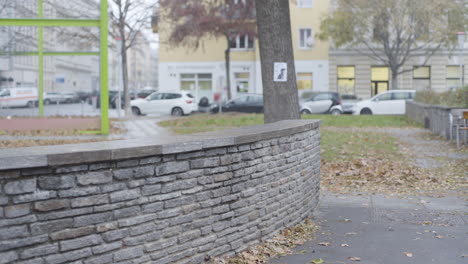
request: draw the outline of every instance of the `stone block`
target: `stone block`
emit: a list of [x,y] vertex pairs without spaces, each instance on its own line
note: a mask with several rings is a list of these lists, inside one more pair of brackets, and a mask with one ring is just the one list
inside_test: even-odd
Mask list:
[[74,166],[70,166],[62,167],[56,169],[56,173],[68,173],[72,172],[87,171],[88,169],[88,165],[78,165]]
[[139,206],[132,206],[134,207],[130,207],[114,210],[114,217],[115,219],[119,219],[129,217],[134,215],[138,215],[140,213],[141,209]]
[[83,197],[75,198],[71,200],[71,205],[73,208],[82,207],[92,206],[97,205],[108,204],[109,202],[109,197],[106,193],[101,195],[96,195]]
[[202,158],[190,161],[190,166],[192,169],[207,168],[219,166],[220,162],[220,161],[219,157],[214,157],[210,158]]
[[135,189],[133,190],[127,190],[115,192],[110,194],[110,199],[112,203],[120,202],[122,201],[126,201],[139,198],[140,197],[140,193],[139,189]]
[[60,251],[59,250],[58,244],[46,244],[48,245],[43,245],[31,248],[28,248],[23,251],[22,251],[20,255],[22,259],[26,259],[31,258],[44,256],[54,254]]
[[52,200],[42,201],[34,203],[34,209],[37,211],[41,212],[45,212],[69,208],[70,204],[70,201],[66,199],[56,199]]
[[36,235],[53,232],[65,229],[73,226],[73,219],[69,218],[71,219],[63,219],[44,222],[39,222],[32,224],[31,225],[31,233],[32,235]]
[[95,246],[92,249],[93,253],[96,254],[100,254],[118,249],[122,247],[122,243],[121,241],[117,241],[112,243]]
[[17,260],[18,260],[18,255],[15,251],[11,251],[9,252],[4,252],[0,253],[0,264],[13,263]]
[[76,260],[86,258],[92,255],[92,251],[91,248],[84,248],[78,250],[70,251],[59,254],[50,255],[46,257],[45,258],[46,263],[51,264],[71,263],[72,262]]
[[84,227],[77,228],[71,229],[66,229],[51,233],[50,234],[50,238],[55,241],[56,240],[74,239],[75,238],[92,234],[97,230],[94,226],[86,226]]
[[30,204],[20,204],[18,205],[6,206],[4,209],[4,213],[6,218],[15,218],[27,215],[31,212],[30,207],[31,207]]
[[135,168],[135,176],[136,178],[149,177],[153,176],[155,173],[155,167],[153,166],[145,166],[143,167],[139,167]]
[[123,239],[129,235],[129,230],[127,229],[117,229],[119,230],[110,231],[102,234],[102,238],[107,242],[110,242]]
[[116,262],[132,259],[139,257],[141,257],[143,254],[143,247],[141,246],[137,247],[135,247],[123,249],[118,251],[114,253],[113,257],[113,261]]
[[8,251],[6,250],[21,248],[38,244],[48,241],[48,236],[46,233],[45,235],[29,237],[28,238],[16,239],[12,239],[4,241],[0,241],[0,251]]
[[77,180],[80,185],[92,185],[99,184],[108,183],[112,182],[112,172],[110,171],[104,171],[100,172],[89,172],[85,174],[77,175]]
[[37,186],[36,185],[37,183],[35,177],[34,179],[18,180],[9,182],[5,184],[4,189],[5,193],[11,195],[20,194],[31,193],[35,191],[36,191]]
[[134,174],[134,168],[127,168],[125,169],[117,169],[112,172],[115,178],[119,180],[127,180],[133,178]]
[[30,234],[26,225],[21,225],[23,226],[17,226],[2,228],[0,230],[0,240],[6,240],[10,239],[27,237]]
[[157,167],[156,166],[157,175],[165,175],[174,173],[178,173],[187,171],[190,169],[189,162],[187,161],[174,161],[170,162],[167,162]]
[[66,251],[87,247],[97,245],[102,243],[103,241],[100,235],[89,235],[89,236],[73,239],[60,242],[60,250],[62,251]]
[[68,190],[63,190],[58,193],[60,197],[66,198],[75,197],[86,196],[100,193],[100,188],[97,186],[89,186],[91,187],[80,188],[76,188]]
[[74,227],[80,227],[90,225],[92,225],[113,220],[113,213],[111,212],[103,212],[105,213],[100,213],[75,217],[74,220]]

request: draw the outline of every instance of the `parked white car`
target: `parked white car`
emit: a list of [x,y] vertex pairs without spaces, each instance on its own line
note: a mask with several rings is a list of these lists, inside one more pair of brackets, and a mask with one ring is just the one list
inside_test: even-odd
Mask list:
[[4,89],[0,91],[0,108],[15,107],[29,107],[31,108],[37,106],[38,98],[38,93],[37,88],[24,87],[22,88],[12,88]]
[[145,98],[141,99],[131,100],[131,107],[132,111],[135,115],[158,114],[170,114],[174,116],[180,116],[184,115],[189,114],[197,110],[197,106],[195,98],[189,93],[184,91],[179,92],[156,92],[151,94]]
[[392,90],[385,92],[381,93],[368,100],[364,100],[357,103],[356,104],[353,110],[353,114],[358,115],[401,115],[405,114],[406,110],[406,100],[413,100],[415,94],[415,90]]

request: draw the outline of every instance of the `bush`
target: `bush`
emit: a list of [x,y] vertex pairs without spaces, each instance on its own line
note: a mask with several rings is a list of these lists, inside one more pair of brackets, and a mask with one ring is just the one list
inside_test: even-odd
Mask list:
[[453,107],[464,107],[464,108],[468,107],[468,86],[451,91],[444,92],[440,93],[430,90],[420,91],[416,92],[415,101],[417,102],[434,105],[439,105]]

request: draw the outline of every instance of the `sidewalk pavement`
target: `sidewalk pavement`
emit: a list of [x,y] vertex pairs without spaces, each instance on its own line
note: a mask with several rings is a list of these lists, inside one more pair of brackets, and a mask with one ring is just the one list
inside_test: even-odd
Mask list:
[[[321,228],[314,239],[294,249],[295,254],[270,260],[271,264],[310,264],[312,260],[322,260],[326,263],[341,264],[359,263],[364,264],[426,264],[430,263],[451,264],[468,264],[468,202],[453,195],[442,198],[414,197],[409,197],[402,199],[379,195],[339,196],[326,193],[322,195],[320,204],[315,213],[315,219]],[[324,242],[326,246],[318,245]]]

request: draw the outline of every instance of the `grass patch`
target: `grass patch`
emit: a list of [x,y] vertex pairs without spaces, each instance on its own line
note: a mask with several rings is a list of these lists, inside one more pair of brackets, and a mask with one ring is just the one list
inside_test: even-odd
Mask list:
[[93,142],[108,141],[104,139],[35,139],[31,139],[29,140],[0,140],[0,149],[9,148],[31,147],[36,146],[62,145],[69,144],[88,143]]
[[396,138],[387,134],[372,132],[359,131],[359,132],[336,131],[325,128],[321,128],[322,142],[321,140],[322,147],[322,158],[327,162],[347,161],[355,159],[364,158],[370,156],[390,159],[394,159],[400,157],[398,153],[399,148],[398,147]]
[[[163,121],[158,123],[160,126],[167,127],[177,134],[185,134],[225,129],[245,126],[262,124],[265,121],[263,115],[259,114],[230,114],[205,114],[195,115],[167,121]],[[405,116],[359,116],[343,115],[339,116],[325,115],[303,115],[302,119],[322,119],[322,127],[357,127],[361,128],[372,127],[378,127],[382,128],[387,127],[416,127],[421,126],[414,122],[407,120]]]

